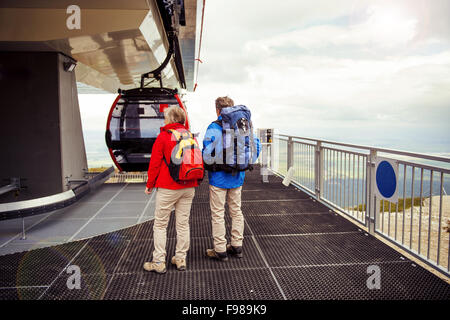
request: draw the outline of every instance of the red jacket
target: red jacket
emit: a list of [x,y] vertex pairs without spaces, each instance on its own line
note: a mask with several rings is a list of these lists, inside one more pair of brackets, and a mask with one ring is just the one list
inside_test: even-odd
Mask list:
[[170,162],[172,151],[176,144],[176,140],[172,139],[172,134],[167,130],[172,129],[187,129],[182,124],[176,123],[172,123],[160,128],[161,131],[156,140],[153,146],[148,172],[147,188],[160,188],[171,189],[173,190],[198,186],[198,181],[192,181],[181,184],[174,181],[170,175],[168,167],[163,159],[163,154],[168,163]]

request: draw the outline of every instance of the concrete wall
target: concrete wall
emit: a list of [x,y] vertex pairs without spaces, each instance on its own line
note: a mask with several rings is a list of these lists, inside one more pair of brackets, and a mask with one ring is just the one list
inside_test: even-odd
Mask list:
[[[18,177],[26,179],[23,184],[28,188],[20,192],[19,196],[15,197],[11,194],[0,196],[0,202],[25,200],[54,194],[67,190],[65,177],[72,174],[72,178],[82,177],[83,169],[87,167],[76,89],[75,76],[63,70],[63,59],[69,59],[55,52],[0,52],[0,179],[7,179],[11,177]],[[8,181],[0,181],[3,186]]]

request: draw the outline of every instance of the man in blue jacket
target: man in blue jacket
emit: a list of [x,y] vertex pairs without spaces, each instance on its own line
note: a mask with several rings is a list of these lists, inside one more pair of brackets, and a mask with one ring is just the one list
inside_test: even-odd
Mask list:
[[[216,156],[216,151],[222,152],[223,148],[222,128],[221,124],[222,118],[221,113],[223,108],[235,106],[233,100],[228,97],[218,97],[215,102],[218,119],[208,126],[203,142],[203,158],[208,169],[210,204],[212,219],[212,232],[214,243],[214,249],[207,249],[206,255],[211,258],[218,259],[222,261],[228,260],[228,253],[242,259],[242,247],[244,227],[244,220],[241,208],[241,192],[245,177],[245,171],[229,172],[219,169],[215,166],[207,165],[213,163]],[[231,243],[228,245],[225,237],[226,232],[224,216],[225,210],[225,202],[228,202],[229,212],[232,219],[231,239]],[[253,154],[252,164],[255,162],[261,149],[260,139],[254,138],[254,143],[256,147],[256,154]],[[222,153],[219,158],[223,159]]]

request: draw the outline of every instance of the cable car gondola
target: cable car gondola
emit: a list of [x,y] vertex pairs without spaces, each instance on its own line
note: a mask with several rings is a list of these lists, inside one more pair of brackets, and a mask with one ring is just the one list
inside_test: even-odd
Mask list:
[[[121,171],[147,171],[153,145],[160,131],[160,127],[164,126],[164,116],[163,112],[165,108],[175,105],[180,107],[184,110],[187,120],[187,114],[186,109],[178,94],[176,89],[160,88],[137,88],[132,90],[120,91],[111,108],[107,121],[107,125],[105,137],[107,146],[112,159],[116,166]],[[189,123],[186,119],[186,126],[189,130]]]

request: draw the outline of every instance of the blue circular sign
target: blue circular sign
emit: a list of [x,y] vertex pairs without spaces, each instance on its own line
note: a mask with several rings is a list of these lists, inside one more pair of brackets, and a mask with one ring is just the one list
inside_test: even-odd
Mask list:
[[387,161],[381,161],[378,166],[376,172],[376,183],[379,191],[382,196],[386,198],[391,198],[394,194],[396,190],[397,186],[397,178],[394,169],[391,164]]

